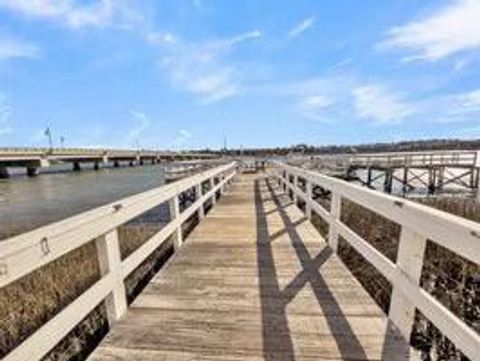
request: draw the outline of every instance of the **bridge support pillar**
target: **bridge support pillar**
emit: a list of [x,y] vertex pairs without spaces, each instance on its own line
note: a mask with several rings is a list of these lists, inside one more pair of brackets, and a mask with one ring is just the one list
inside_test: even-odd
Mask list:
[[[400,277],[407,277],[409,282],[415,282],[418,286],[421,275],[426,244],[426,238],[419,234],[403,226],[401,231],[399,247],[397,259],[397,265],[400,269]],[[415,306],[405,294],[405,290],[402,290],[401,283],[397,281],[393,289],[389,313],[389,317],[399,330],[404,338],[409,341],[413,325],[415,313]]]
[[120,164],[118,160],[115,160],[113,165],[115,168],[119,168]]
[[36,176],[40,173],[39,172],[37,167],[30,166],[27,166],[27,176],[32,177]]
[[366,181],[367,187],[372,188],[372,169],[373,168],[369,167],[367,169],[367,179]]
[[130,167],[134,167],[134,162],[132,161],[130,161],[129,164]]
[[99,170],[99,162],[94,162],[94,170]]
[[4,179],[9,178],[9,174],[8,170],[6,166],[0,165],[0,179]]
[[439,167],[438,170],[437,187],[438,190],[442,190],[444,185],[445,171],[444,167]]
[[97,239],[96,244],[100,270],[102,276],[109,274],[113,274],[113,285],[112,290],[106,299],[105,305],[106,303],[107,314],[110,325],[111,325],[125,313],[127,309],[127,305],[126,294],[121,271],[121,257],[117,229],[114,229],[104,236]]
[[73,165],[73,171],[80,171],[81,169],[80,163],[78,162],[74,162]]
[[436,172],[434,168],[430,168],[429,170],[428,179],[428,192],[429,194],[433,194],[435,192],[436,186]]
[[408,167],[404,167],[403,172],[403,181],[402,188],[404,195],[407,192],[409,184],[408,179],[409,169]]
[[144,164],[144,160],[143,159],[139,159],[138,163],[139,161],[139,165],[143,166]]
[[[180,213],[179,195],[177,195],[172,198],[169,202],[170,211],[170,215],[171,221],[174,221],[179,219]],[[183,241],[182,228],[182,223],[179,223],[176,228],[172,235],[173,237],[174,248],[175,250],[179,249],[182,245]]]

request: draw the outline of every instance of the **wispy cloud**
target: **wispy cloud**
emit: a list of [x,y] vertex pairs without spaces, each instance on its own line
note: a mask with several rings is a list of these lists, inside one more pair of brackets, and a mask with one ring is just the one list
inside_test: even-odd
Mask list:
[[310,95],[300,100],[298,109],[301,115],[306,118],[318,121],[328,122],[330,120],[324,116],[327,109],[334,105],[334,101],[330,98],[324,95],[320,94]]
[[40,54],[39,48],[35,45],[25,41],[8,36],[0,35],[0,60],[4,59],[15,58],[34,58],[39,56]]
[[287,36],[290,39],[297,37],[306,31],[314,26],[316,20],[314,16],[311,16],[304,19],[298,24],[293,28],[290,30]]
[[448,94],[431,97],[420,101],[420,107],[425,116],[432,118],[441,123],[454,123],[478,121],[480,114],[480,88],[468,91],[459,93]]
[[55,20],[60,22],[72,28],[78,28],[88,26],[104,26],[111,23],[114,17],[116,10],[120,8],[119,3],[114,0],[98,0],[86,2],[73,0],[0,0],[0,7],[2,7],[25,16]]
[[166,71],[173,85],[178,88],[185,90],[193,94],[199,98],[202,103],[209,103],[219,101],[235,95],[238,93],[241,87],[241,74],[238,66],[229,61],[229,56],[238,45],[261,37],[261,32],[256,30],[234,36],[227,39],[216,40],[199,43],[184,42],[179,40],[177,42],[168,44],[166,48],[168,55],[163,58],[161,63],[162,69]]
[[378,45],[381,48],[400,48],[408,50],[411,54],[403,60],[416,60],[435,61],[466,50],[480,49],[480,1],[476,0],[456,0],[451,4],[441,8],[425,17],[400,26],[394,27],[388,31],[386,39]]
[[9,120],[12,109],[5,95],[0,93],[0,136],[7,135],[13,133],[13,129],[9,124]]
[[145,132],[151,124],[151,120],[149,118],[145,113],[133,110],[130,112],[133,122],[133,126],[130,130],[127,135],[126,142],[128,146],[138,146],[140,142],[140,138]]
[[369,119],[381,123],[385,123],[398,122],[415,113],[415,108],[413,104],[407,102],[398,95],[393,93],[385,86],[375,84],[373,85],[368,85],[355,88],[352,92],[357,116],[362,119]]
[[177,147],[184,147],[188,145],[191,141],[193,137],[193,134],[189,131],[185,129],[181,129],[175,137],[173,141],[173,145]]

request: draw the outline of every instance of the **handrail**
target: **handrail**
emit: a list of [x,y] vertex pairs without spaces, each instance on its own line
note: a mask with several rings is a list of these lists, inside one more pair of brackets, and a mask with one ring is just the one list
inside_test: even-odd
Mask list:
[[[113,323],[121,317],[126,309],[126,296],[123,280],[134,270],[164,242],[173,235],[175,249],[180,248],[183,242],[181,228],[182,224],[197,211],[200,218],[204,216],[203,204],[211,199],[214,204],[217,192],[223,192],[226,186],[236,174],[236,163],[232,162],[197,174],[188,178],[106,205],[70,218],[0,242],[0,288],[73,250],[95,239],[102,277],[81,295],[4,357],[4,361],[40,359],[49,351],[101,302],[105,299],[109,322]],[[120,254],[117,228],[121,225],[168,200],[173,216],[169,223],[122,261]],[[179,207],[179,195],[195,186],[197,200],[181,213]],[[202,191],[202,183],[209,181],[210,188],[204,195]],[[219,182],[215,185],[214,178],[218,178]]]
[[478,167],[479,151],[451,150],[452,151],[437,151],[415,152],[397,152],[375,153],[343,154],[321,155],[314,157],[318,160],[333,160],[342,161],[351,165],[356,165],[371,166],[375,165],[392,166],[432,166],[436,165],[441,166],[445,166],[452,165]]
[[[432,241],[475,263],[480,265],[480,224],[407,200],[401,199],[315,172],[277,162],[273,163],[281,170],[276,176],[285,188],[292,191],[296,200],[299,196],[305,203],[307,216],[311,216],[312,209],[329,224],[328,242],[332,250],[337,251],[339,235],[345,240],[392,283],[393,289],[389,317],[408,341],[413,326],[415,309],[419,310],[471,360],[480,360],[480,335],[419,286],[427,239]],[[391,261],[341,221],[341,199],[347,199],[377,213],[401,226],[400,243],[396,262]],[[313,200],[311,191],[314,184],[332,192],[331,208],[330,212]],[[304,179],[306,183],[305,192],[296,183],[299,177]],[[293,175],[293,183],[289,180]]]

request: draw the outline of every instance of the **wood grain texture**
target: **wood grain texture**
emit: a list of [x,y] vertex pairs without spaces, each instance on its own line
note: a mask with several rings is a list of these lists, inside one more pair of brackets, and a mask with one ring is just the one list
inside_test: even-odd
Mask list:
[[185,243],[166,268],[159,272],[91,356],[89,360],[223,360],[227,361],[254,360],[407,360],[417,358],[377,305],[330,249],[311,223],[280,189],[276,182],[259,174],[239,176],[229,190],[187,239]]

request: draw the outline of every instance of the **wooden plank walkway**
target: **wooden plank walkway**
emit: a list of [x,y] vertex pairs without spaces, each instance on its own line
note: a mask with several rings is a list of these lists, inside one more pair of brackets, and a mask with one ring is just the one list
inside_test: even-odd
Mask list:
[[229,191],[190,236],[185,244],[164,269],[158,273],[90,357],[91,361],[130,360],[223,360],[227,361],[254,360],[404,360],[411,359],[410,350],[373,300],[328,247],[316,230],[303,214],[280,190],[277,183],[261,175],[239,175]]

